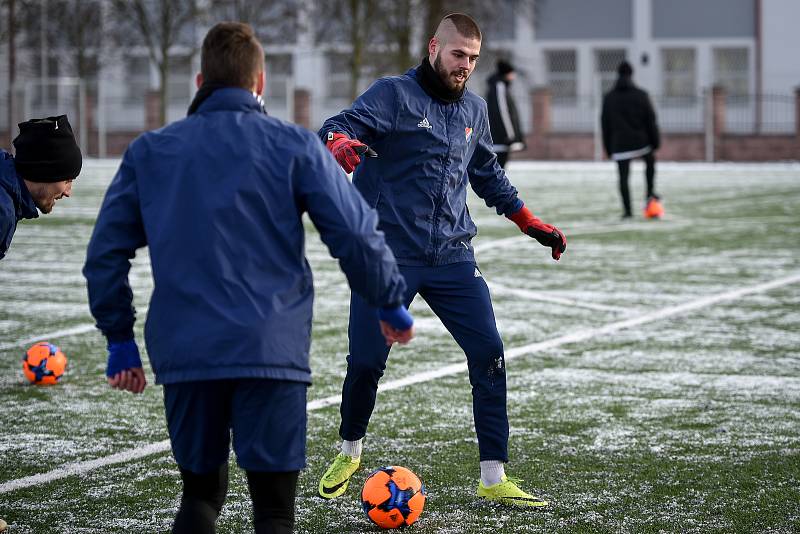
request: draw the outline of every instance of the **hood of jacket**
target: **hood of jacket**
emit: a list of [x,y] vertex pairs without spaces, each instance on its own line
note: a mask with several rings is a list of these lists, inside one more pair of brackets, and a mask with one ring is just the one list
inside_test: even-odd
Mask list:
[[617,80],[614,86],[615,89],[620,90],[627,90],[631,89],[636,88],[635,84],[633,82],[632,78],[628,76],[620,76]]
[[39,213],[31,196],[21,178],[18,177],[15,166],[13,156],[6,151],[0,150],[0,186],[8,195],[14,203],[17,219],[29,219],[38,217]]

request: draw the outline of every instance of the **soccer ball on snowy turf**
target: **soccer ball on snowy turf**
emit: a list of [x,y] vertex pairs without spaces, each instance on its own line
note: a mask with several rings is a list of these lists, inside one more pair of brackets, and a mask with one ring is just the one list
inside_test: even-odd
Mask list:
[[30,382],[37,385],[50,385],[58,383],[66,370],[67,362],[67,358],[58,347],[46,342],[39,342],[28,349],[25,354],[22,361],[23,373]]
[[370,474],[364,484],[361,494],[362,507],[368,518],[378,526],[387,529],[404,527],[412,524],[416,521],[423,510],[426,498],[426,490],[419,478],[412,472],[404,467],[394,466],[387,466],[379,469]]

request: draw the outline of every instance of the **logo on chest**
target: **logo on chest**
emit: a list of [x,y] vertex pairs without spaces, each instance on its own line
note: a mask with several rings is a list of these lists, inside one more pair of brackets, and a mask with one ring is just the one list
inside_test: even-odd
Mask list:
[[422,128],[428,129],[428,130],[432,129],[432,127],[427,118],[428,117],[424,117],[417,125],[417,127]]
[[473,133],[473,129],[470,127],[466,127],[465,130],[465,134],[466,142],[469,143]]

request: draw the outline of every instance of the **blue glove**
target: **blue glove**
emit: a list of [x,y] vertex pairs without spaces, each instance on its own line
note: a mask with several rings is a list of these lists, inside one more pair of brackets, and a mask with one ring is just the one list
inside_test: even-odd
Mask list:
[[380,321],[384,321],[397,330],[402,331],[407,330],[413,326],[413,318],[403,305],[399,304],[393,307],[380,308],[378,313]]
[[106,372],[106,377],[112,377],[121,372],[129,369],[142,367],[142,363],[138,347],[134,339],[120,342],[109,342],[107,346],[108,352],[108,358]]

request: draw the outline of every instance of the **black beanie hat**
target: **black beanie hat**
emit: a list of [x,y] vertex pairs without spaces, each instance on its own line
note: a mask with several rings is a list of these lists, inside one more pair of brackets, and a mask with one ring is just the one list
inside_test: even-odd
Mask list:
[[633,69],[630,63],[626,61],[623,61],[618,65],[617,72],[620,77],[630,77],[633,73]]
[[501,75],[505,75],[515,71],[514,67],[508,62],[504,60],[497,60],[497,72]]
[[82,166],[82,157],[66,115],[41,119],[33,119],[19,124],[20,134],[12,141],[16,150],[15,159],[15,166],[18,174],[27,181],[50,183],[77,178]]

